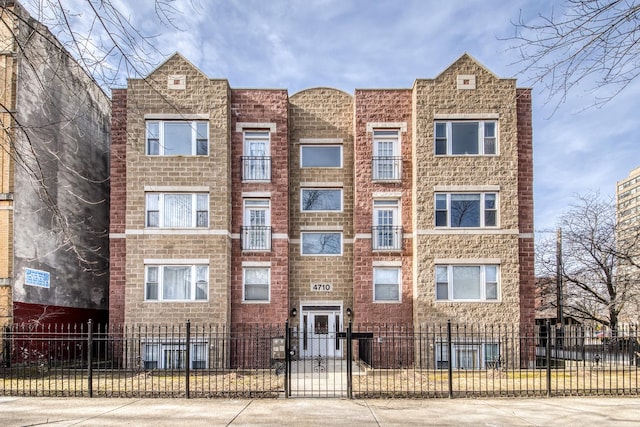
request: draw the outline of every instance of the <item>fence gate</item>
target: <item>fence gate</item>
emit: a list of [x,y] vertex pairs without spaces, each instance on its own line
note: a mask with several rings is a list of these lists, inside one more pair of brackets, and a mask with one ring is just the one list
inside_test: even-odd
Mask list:
[[351,347],[348,343],[347,337],[348,333],[340,330],[341,321],[339,313],[328,309],[319,308],[304,311],[301,316],[301,322],[299,326],[287,328],[286,346],[287,350],[287,377],[286,392],[288,397],[351,397],[351,382],[352,366]]

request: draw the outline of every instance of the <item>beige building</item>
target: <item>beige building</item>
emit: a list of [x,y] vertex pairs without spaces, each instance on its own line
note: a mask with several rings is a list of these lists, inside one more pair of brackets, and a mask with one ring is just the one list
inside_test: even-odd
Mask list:
[[[624,244],[624,242],[637,242],[638,231],[640,228],[640,166],[630,172],[628,176],[617,183],[616,191],[617,237],[619,244]],[[626,292],[628,299],[622,312],[621,311],[620,322],[636,322],[640,321],[640,290],[633,290],[640,286],[636,267],[623,267],[621,271],[625,273],[619,280],[630,281],[629,286],[632,288],[632,292]],[[637,248],[639,243],[633,243]]]
[[[534,324],[532,123],[530,90],[517,88],[515,80],[499,78],[466,54],[433,79],[417,79],[410,89],[359,89],[352,94],[329,88],[310,88],[292,95],[281,89],[233,89],[226,80],[209,78],[177,53],[144,79],[130,79],[127,88],[113,90],[110,252],[111,256],[110,319],[117,324],[196,322],[222,324],[235,331],[255,324],[292,325],[300,330],[299,356],[345,357],[337,336],[351,320],[356,328],[379,323],[415,327],[432,322],[519,323],[526,329]],[[451,360],[455,367],[480,366],[499,353],[499,343],[467,342],[454,345]],[[156,343],[145,350],[151,358],[177,344]],[[318,337],[326,337],[331,345],[318,345]]]

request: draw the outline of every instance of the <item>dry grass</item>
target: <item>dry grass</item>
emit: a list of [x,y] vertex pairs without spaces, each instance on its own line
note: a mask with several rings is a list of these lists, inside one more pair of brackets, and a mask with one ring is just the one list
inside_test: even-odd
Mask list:
[[[515,395],[547,395],[547,370],[535,370],[494,370],[454,371],[451,378],[452,391],[454,395]],[[354,395],[365,396],[410,395],[419,396],[432,396],[449,395],[449,377],[447,371],[409,370],[369,370],[366,375],[354,376],[353,387]],[[574,367],[569,369],[551,371],[550,392],[555,395],[620,394],[640,394],[640,371],[634,367],[618,368],[614,370],[603,368]]]
[[[272,371],[257,371],[253,373],[226,372],[206,374],[197,373],[189,376],[189,386],[190,396],[197,397],[232,396],[274,396],[284,390],[284,376],[275,375]],[[166,374],[153,374],[146,372],[127,374],[121,371],[93,373],[92,387],[94,396],[148,396],[152,397],[169,396],[179,397],[186,395],[186,378],[184,373]],[[89,396],[89,380],[85,372],[77,372],[72,375],[59,373],[48,373],[37,376],[17,378],[0,378],[0,395],[61,396]]]

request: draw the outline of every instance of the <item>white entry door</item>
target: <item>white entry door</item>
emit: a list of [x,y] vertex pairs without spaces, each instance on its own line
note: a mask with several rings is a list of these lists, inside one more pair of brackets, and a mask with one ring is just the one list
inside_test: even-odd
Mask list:
[[319,306],[307,307],[303,306],[301,320],[300,353],[303,358],[312,358],[320,356],[326,358],[342,358],[342,339],[338,338],[338,332],[342,331],[341,312],[341,306]]

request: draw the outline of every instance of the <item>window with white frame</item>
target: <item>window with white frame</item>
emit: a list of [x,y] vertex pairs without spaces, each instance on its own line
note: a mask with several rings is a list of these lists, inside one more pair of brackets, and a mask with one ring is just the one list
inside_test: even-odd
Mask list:
[[208,155],[209,145],[209,123],[206,121],[146,121],[146,155],[163,156],[186,155]]
[[436,193],[435,198],[435,227],[450,227],[454,228],[461,227],[497,227],[497,193]]
[[301,212],[327,211],[342,211],[342,189],[328,188],[301,188]]
[[493,155],[497,154],[497,121],[439,121],[435,123],[435,155]]
[[[186,368],[186,343],[182,342],[177,342],[173,343],[170,342],[166,343],[142,343],[142,354],[143,368],[146,370],[160,369],[169,370],[182,370]],[[206,369],[208,366],[208,342],[195,342],[191,343],[190,354],[190,369]]]
[[270,199],[244,199],[244,214],[242,232],[242,249],[253,251],[269,251],[271,247],[270,205]]
[[301,145],[300,152],[300,164],[302,168],[342,168],[342,146],[338,145]]
[[436,300],[443,301],[494,301],[498,300],[499,294],[499,265],[437,265],[435,273],[436,279]]
[[342,232],[301,232],[301,251],[302,255],[342,255]]
[[500,363],[500,348],[498,343],[451,343],[452,357],[449,357],[447,343],[436,343],[436,368],[441,369],[447,369],[451,363],[451,369],[463,369],[467,370],[480,369],[494,369],[499,367]]
[[373,201],[373,218],[372,241],[372,250],[401,250],[403,246],[403,231],[400,224],[399,207],[399,199],[388,199],[377,199]]
[[209,226],[209,195],[206,193],[152,193],[148,192],[146,195],[146,205],[145,209],[146,215],[146,227],[153,228],[188,228],[201,227],[205,228]]
[[243,161],[243,180],[269,181],[271,177],[270,135],[270,130],[245,130],[243,133],[244,147]]
[[401,273],[399,267],[374,267],[373,272],[373,279],[374,301],[379,302],[398,302],[401,300],[400,283]]
[[372,166],[373,180],[399,180],[401,177],[401,170],[402,160],[400,156],[399,130],[387,129],[376,129],[373,133],[373,161]]
[[243,267],[243,300],[247,302],[269,302],[270,298],[270,267]]
[[147,265],[145,275],[145,300],[150,301],[185,301],[208,300],[209,276],[209,267],[205,265]]

